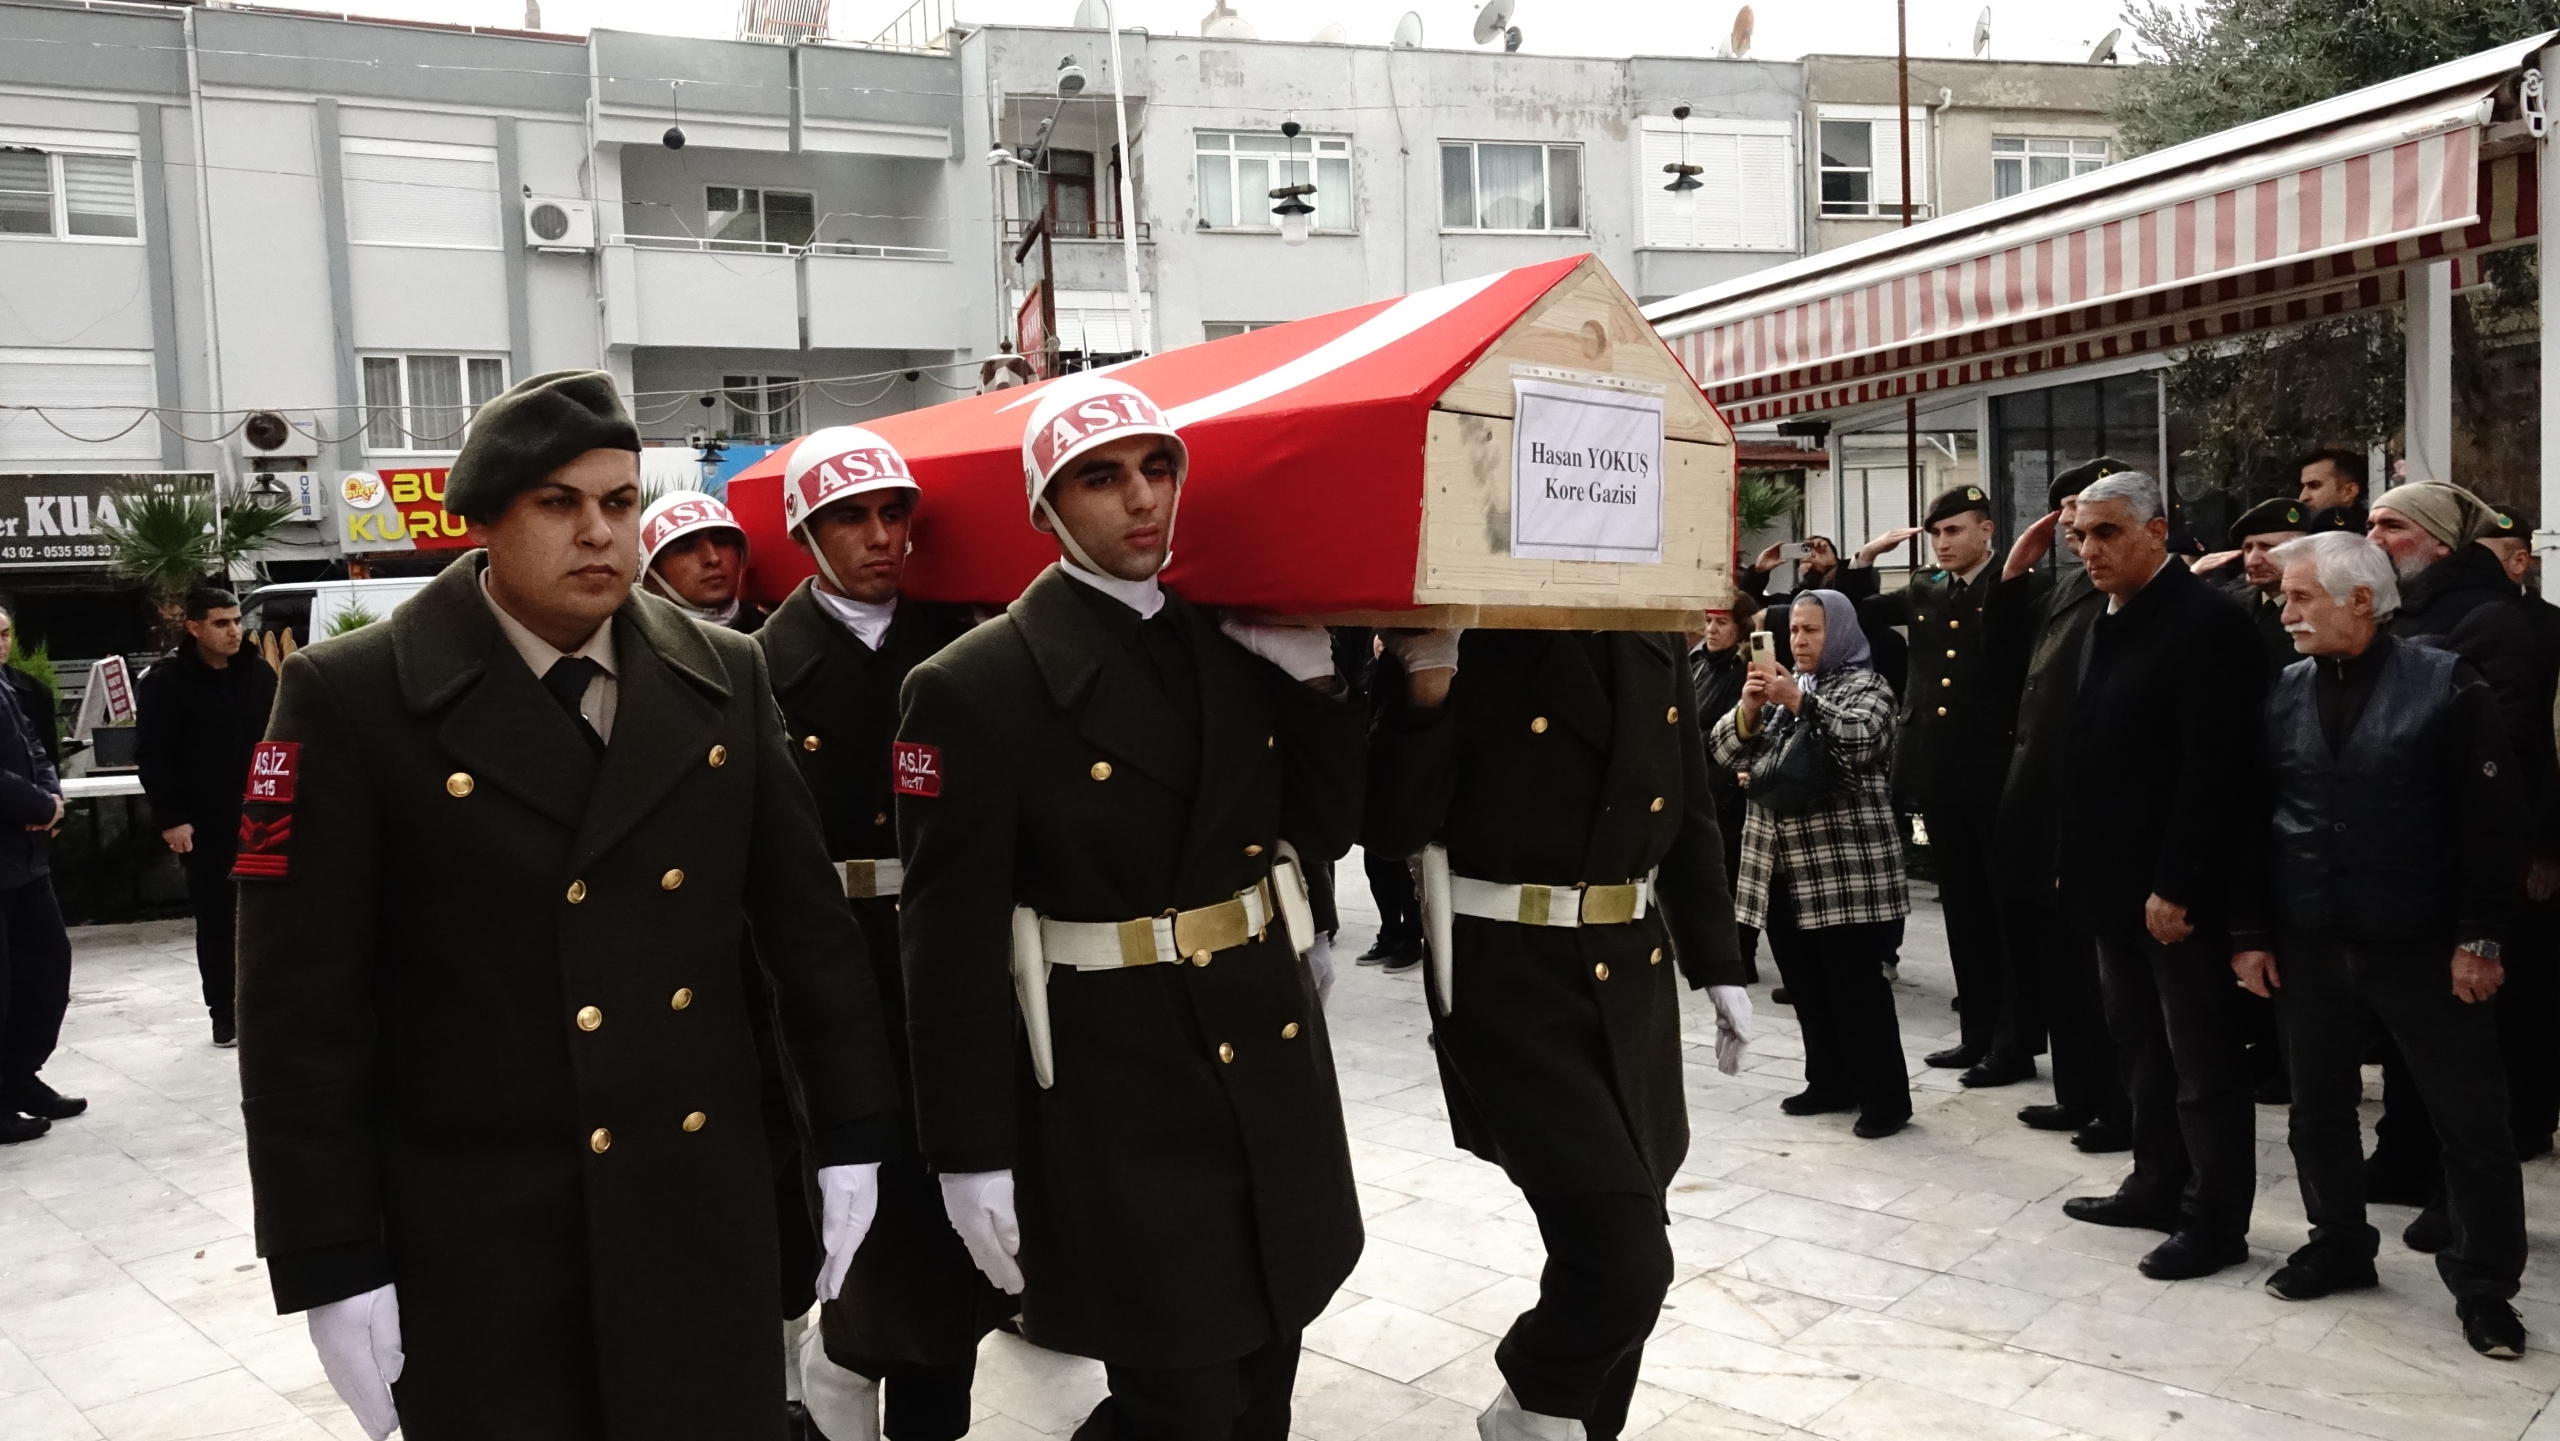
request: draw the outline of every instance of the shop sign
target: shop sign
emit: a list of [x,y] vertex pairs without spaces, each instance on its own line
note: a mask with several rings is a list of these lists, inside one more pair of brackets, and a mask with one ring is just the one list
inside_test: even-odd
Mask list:
[[103,566],[112,559],[112,551],[100,527],[120,524],[120,497],[151,488],[175,485],[210,489],[213,477],[208,473],[0,473],[0,568],[46,566]]
[[468,549],[467,522],[443,507],[447,467],[349,471],[340,482],[337,495],[341,546],[348,551],[365,552]]

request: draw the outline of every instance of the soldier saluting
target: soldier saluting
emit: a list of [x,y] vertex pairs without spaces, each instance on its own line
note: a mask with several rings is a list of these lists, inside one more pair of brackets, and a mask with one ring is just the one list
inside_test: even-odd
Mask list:
[[1322,630],[1215,624],[1156,580],[1169,555],[1188,449],[1149,397],[1120,381],[1083,375],[1054,383],[1032,406],[1023,454],[1034,526],[1055,535],[1064,556],[1007,609],[910,673],[896,755],[904,876],[902,931],[918,1132],[954,1225],[989,1278],[1022,1296],[1022,1334],[1039,1345],[1104,1360],[1112,1392],[1077,1433],[1083,1440],[1284,1441],[1301,1335],[1354,1265],[1363,1239],[1316,975],[1298,958],[1314,940],[1283,845],[1309,866],[1343,854],[1358,830],[1365,711],[1349,700]]
[[1673,1268],[1664,1197],[1689,1144],[1676,969],[1717,1010],[1719,1066],[1737,1070],[1752,1016],[1692,686],[1677,637],[1626,633],[1482,631],[1393,634],[1388,644],[1404,670],[1401,701],[1381,717],[1374,736],[1365,845],[1381,855],[1420,855],[1435,1046],[1455,1142],[1503,1169],[1534,1209],[1549,1255],[1536,1307],[1520,1316],[1495,1352],[1507,1386],[1478,1422],[1484,1441],[1612,1441],[1620,1433]]
[[636,433],[604,372],[558,372],[529,379],[479,410],[447,492],[485,549],[462,557],[386,623],[303,650],[286,663],[268,738],[255,754],[241,850],[241,1072],[258,1235],[281,1311],[303,1310],[332,1384],[374,1438],[401,1424],[412,1440],[783,1437],[772,1201],[740,954],[742,917],[776,996],[836,1253],[860,1245],[897,1104],[876,990],[752,642],[696,624],[633,587],[639,506]]
[[[968,630],[970,617],[956,608],[906,599],[899,592],[919,492],[896,448],[868,429],[846,426],[820,430],[796,443],[782,479],[784,524],[820,571],[775,609],[759,634],[794,756],[813,794],[851,908],[869,946],[901,1082],[907,1073],[904,998],[897,964],[901,883],[890,767],[901,688],[909,671]],[[969,1398],[979,1340],[1016,1308],[979,1273],[944,1214],[939,1188],[913,1147],[911,1125],[900,1126],[899,1150],[882,1167],[880,1208],[869,1243],[855,1256],[838,1299],[823,1307],[819,1336],[803,1344],[801,1377],[806,1405],[828,1441],[866,1441],[881,1435],[884,1391],[888,1434],[897,1441],[958,1441],[970,1428]]]

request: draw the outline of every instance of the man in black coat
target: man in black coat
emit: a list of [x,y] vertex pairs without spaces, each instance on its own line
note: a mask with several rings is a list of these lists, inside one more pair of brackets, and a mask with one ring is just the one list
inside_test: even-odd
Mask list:
[[[796,443],[783,478],[784,525],[820,570],[772,612],[758,634],[795,758],[817,802],[829,849],[871,954],[901,1089],[909,1072],[902,970],[896,965],[903,872],[897,851],[891,764],[901,690],[909,672],[969,629],[967,613],[898,594],[919,492],[895,448],[867,429],[847,426],[823,429]],[[971,1385],[979,1340],[1016,1308],[980,1274],[944,1214],[938,1186],[915,1149],[911,1109],[898,1126],[898,1150],[882,1165],[880,1205],[868,1242],[854,1257],[837,1298],[825,1304],[817,1341],[803,1346],[799,1376],[811,1417],[832,1441],[855,1441],[882,1433],[898,1441],[956,1441],[969,1430]],[[796,1164],[778,1178],[804,1232],[808,1226]],[[805,1312],[813,1269],[793,1294]]]
[[2515,766],[2492,695],[2465,661],[2440,648],[2400,641],[2381,630],[2398,600],[2389,559],[2367,539],[2331,533],[2279,550],[2287,615],[2305,657],[2277,679],[2264,720],[2270,779],[2269,864],[2253,871],[2235,932],[2234,969],[2244,988],[2274,1002],[2294,1079],[2290,1139],[2312,1237],[2266,1283],[2279,1299],[2304,1300],[2376,1285],[2377,1233],[2366,1218],[2358,1113],[2361,1065],[2377,1018],[2406,1058],[2426,1111],[2442,1134],[2451,1225],[2437,1263],[2473,1349],[2502,1360],[2522,1355],[2526,1331],[2512,1306],[2527,1254],[2521,1176],[2505,1117],[2506,1091],[2489,1001],[2503,986],[2502,946],[2521,891],[2525,811],[2501,777]]
[[2306,454],[2298,464],[2298,501],[2307,514],[2336,508],[2361,530],[2369,492],[2369,466],[2365,452],[2339,447],[2325,447]]
[[0,609],[0,682],[4,682],[47,757],[58,771],[61,763],[61,740],[56,697],[46,684],[28,672],[8,662],[16,655],[14,618],[6,609]]
[[644,586],[698,622],[749,634],[756,632],[765,617],[742,597],[748,550],[747,536],[722,501],[698,490],[669,491],[650,503],[640,519],[641,568]]
[[234,1004],[237,891],[230,874],[238,847],[242,798],[253,751],[265,733],[277,686],[275,672],[253,648],[245,648],[238,600],[228,591],[200,586],[184,602],[185,641],[145,671],[136,684],[138,747],[142,782],[163,841],[182,858],[195,925],[197,960],[215,1046],[228,1047],[236,1043]]
[[1104,374],[1054,381],[1030,407],[1023,456],[1032,520],[1064,553],[1010,607],[909,672],[893,771],[905,872],[901,924],[918,1138],[953,1224],[988,1277],[1021,1296],[1025,1339],[1104,1362],[1111,1392],[1077,1432],[1085,1440],[1284,1441],[1301,1336],[1355,1264],[1363,1237],[1315,966],[1317,918],[1301,913],[1296,875],[1344,854],[1359,832],[1366,709],[1349,697],[1323,630],[1216,623],[1160,584],[1188,451],[1149,397]]
[[1907,629],[1910,651],[1908,684],[1902,687],[1893,780],[1898,805],[1921,816],[1927,831],[1961,1009],[1960,1043],[1925,1057],[1930,1066],[1960,1070],[1966,1087],[1998,1087],[2034,1077],[2044,1026],[2023,1004],[2032,994],[2010,983],[1997,913],[1993,850],[2000,790],[2007,766],[2016,691],[1987,641],[1983,609],[1995,591],[2010,586],[2025,592],[2019,603],[2031,607],[2050,583],[2037,572],[2008,577],[1992,552],[1996,531],[1987,492],[1967,484],[1938,495],[1922,519],[1939,567],[1896,591],[1880,593],[1875,560],[1921,532],[1905,529],[1879,536],[1860,549],[1840,588],[1858,603],[1862,630]]
[[1372,733],[1372,775],[1363,845],[1380,854],[1421,857],[1431,961],[1432,1036],[1455,1142],[1502,1169],[1527,1197],[1548,1252],[1537,1305],[1517,1319],[1494,1354],[1507,1388],[1478,1423],[1488,1441],[1535,1441],[1578,1421],[1591,1441],[1618,1437],[1673,1268],[1663,1201],[1689,1142],[1676,972],[1715,1005],[1722,1069],[1737,1070],[1750,1019],[1727,872],[1692,687],[1673,638],[1624,632],[1481,631],[1397,635],[1407,685]]
[[2237,552],[2240,571],[2230,589],[2248,614],[2269,663],[2271,677],[2300,658],[2282,619],[2281,572],[2271,557],[2274,548],[2307,534],[2307,514],[2298,501],[2279,497],[2258,503],[2231,525],[2228,542]]
[[2254,1116],[2244,1039],[2229,970],[2232,877],[2254,854],[2232,815],[2251,814],[2260,783],[2258,718],[2266,665],[2245,616],[2234,602],[2167,556],[2168,528],[2157,481],[2128,471],[2091,484],[2077,498],[2073,532],[2082,564],[2110,607],[2090,627],[2069,734],[2068,783],[2081,808],[2063,824],[2058,876],[2061,901],[2096,936],[2107,1011],[2133,1113],[2135,1168],[2116,1194],[2066,1202],[2074,1220],[2171,1232],[2140,1264],[2144,1275],[2167,1281],[2207,1275],[2243,1260],[2254,1192]]
[[[1804,542],[1805,553],[1798,562],[1797,584],[1792,592],[1768,593],[1772,574],[1781,563],[1785,542],[1769,546],[1737,575],[1737,589],[1759,601],[1770,614],[1783,617],[1793,598],[1813,590],[1844,588],[1843,561],[1830,537],[1814,536]],[[1870,646],[1873,669],[1888,680],[1898,696],[1905,689],[1910,649],[1903,635],[1890,624],[1865,624],[1862,617],[1862,627]],[[1785,627],[1782,622],[1775,628],[1783,634]]]
[[603,371],[535,376],[478,409],[446,499],[482,542],[382,623],[305,648],[286,661],[271,731],[253,757],[241,852],[241,1083],[258,1237],[280,1312],[303,1311],[330,1382],[375,1439],[399,1425],[412,1441],[781,1441],[785,1434],[772,1193],[742,943],[747,935],[773,994],[824,1207],[829,1269],[840,1275],[875,1210],[877,1162],[894,1151],[898,1094],[865,953],[755,646],[636,590],[639,439]]
[[[2560,1031],[2560,832],[2560,763],[2543,782],[2531,814],[2534,827],[2523,903],[2508,934],[2506,976],[2496,1007],[2501,1051],[2509,1079],[2509,1121],[2521,1160],[2549,1154],[2560,1125],[2560,1056],[2546,1040]],[[2511,507],[2492,507],[2492,530],[2477,542],[2499,557],[2542,643],[2545,691],[2560,690],[2560,609],[2542,596],[2530,540],[2534,527],[2529,517]]]
[[14,687],[0,698],[0,1144],[26,1141],[45,1134],[53,1121],[79,1115],[87,1109],[86,1099],[62,1095],[37,1075],[54,1050],[67,1007],[71,949],[50,878],[47,838],[63,815],[60,781],[36,725],[20,706]]

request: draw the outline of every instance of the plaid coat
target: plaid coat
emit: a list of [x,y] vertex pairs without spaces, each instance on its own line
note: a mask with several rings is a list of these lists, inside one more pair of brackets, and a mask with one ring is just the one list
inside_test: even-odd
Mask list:
[[1852,670],[1824,679],[1794,717],[1777,705],[1766,706],[1753,738],[1739,735],[1736,710],[1717,719],[1708,742],[1715,762],[1726,769],[1748,772],[1798,725],[1815,725],[1826,735],[1841,779],[1832,797],[1804,813],[1779,818],[1755,802],[1746,805],[1736,899],[1737,920],[1766,927],[1773,876],[1789,881],[1799,929],[1898,919],[1909,911],[1899,832],[1890,795],[1896,736],[1895,697],[1886,679],[1871,670]]

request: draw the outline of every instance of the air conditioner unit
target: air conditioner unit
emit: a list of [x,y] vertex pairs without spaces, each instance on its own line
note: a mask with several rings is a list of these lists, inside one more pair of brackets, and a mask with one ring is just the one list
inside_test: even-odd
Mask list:
[[528,248],[543,251],[574,252],[592,251],[596,246],[593,202],[579,198],[528,196],[524,205],[524,242]]
[[[308,460],[317,456],[317,441],[308,428],[308,418],[298,427],[276,411],[259,411],[247,417],[239,432],[243,450],[250,459],[291,459]],[[306,467],[287,466],[280,469],[301,469]]]

